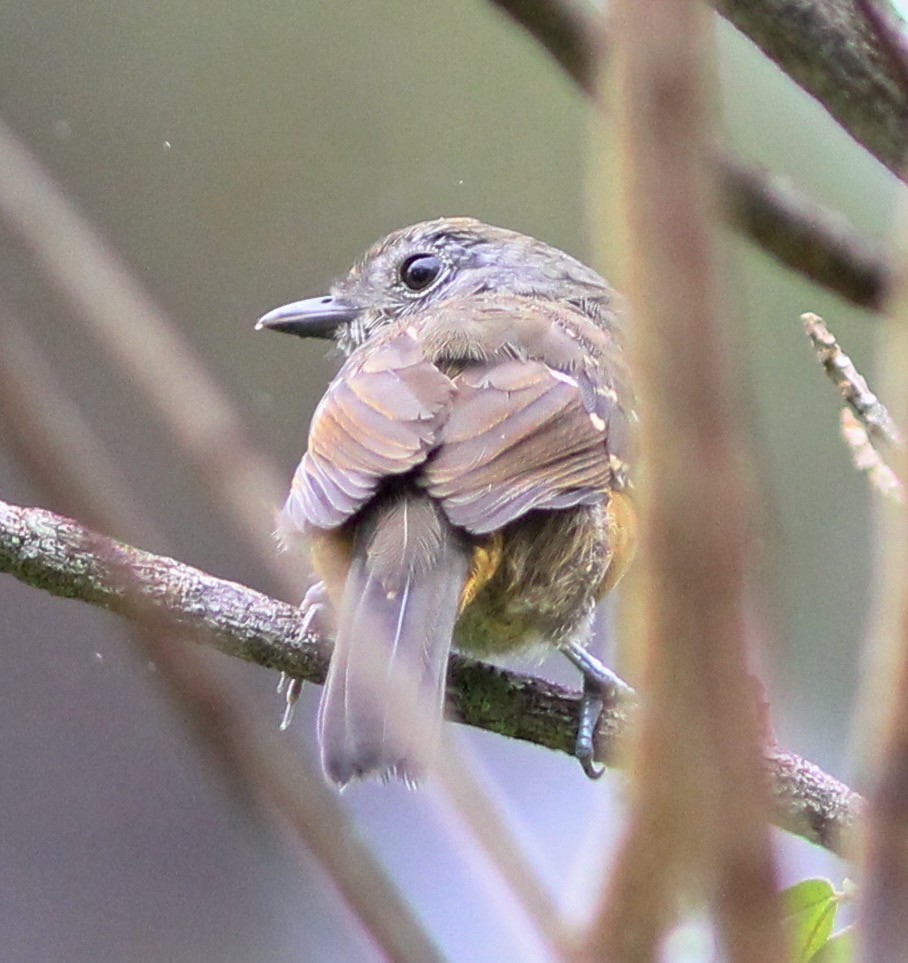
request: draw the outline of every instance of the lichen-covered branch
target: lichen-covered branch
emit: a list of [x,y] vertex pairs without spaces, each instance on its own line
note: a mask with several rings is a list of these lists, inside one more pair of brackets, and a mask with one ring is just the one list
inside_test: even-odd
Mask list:
[[[150,610],[180,629],[182,635],[236,657],[319,684],[324,680],[328,659],[326,640],[300,632],[299,609],[247,587],[215,577],[180,562],[104,538],[73,521],[42,509],[17,507],[0,501],[0,571],[56,596],[80,600],[134,619]],[[463,723],[571,755],[574,749],[579,694],[547,681],[453,655],[449,686],[450,717]],[[765,756],[774,800],[774,821],[781,827],[843,856],[851,852],[853,831],[860,814],[861,798],[836,779],[799,757],[774,749]],[[597,759],[612,766],[617,762],[619,745],[631,726],[636,707],[632,700],[606,708],[597,733]],[[135,574],[126,592],[121,568],[125,565]]]
[[[839,214],[817,204],[757,166],[747,164],[728,153],[719,153],[715,159],[719,169],[724,214],[729,224],[785,266],[833,292],[852,304],[875,311],[882,305],[891,281],[890,259]],[[604,39],[604,18],[592,4],[570,0],[492,0],[500,8],[532,35],[581,89],[591,96],[596,94],[597,45]],[[719,4],[728,17],[747,20],[734,3]],[[797,32],[797,24],[786,23],[786,29]],[[761,4],[743,4],[749,8],[761,8]]]
[[801,318],[806,333],[825,372],[839,390],[843,400],[866,428],[873,439],[895,446],[901,446],[905,443],[903,434],[886,408],[869,386],[866,380],[856,368],[852,360],[843,350],[822,319],[814,313],[804,313]]

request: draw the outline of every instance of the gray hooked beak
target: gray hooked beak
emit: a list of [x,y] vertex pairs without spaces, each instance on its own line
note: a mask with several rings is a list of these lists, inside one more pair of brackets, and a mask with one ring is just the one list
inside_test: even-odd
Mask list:
[[294,302],[274,309],[260,318],[255,325],[256,330],[266,329],[284,332],[302,337],[322,338],[329,339],[333,337],[338,327],[355,319],[359,312],[354,306],[329,296],[322,296]]

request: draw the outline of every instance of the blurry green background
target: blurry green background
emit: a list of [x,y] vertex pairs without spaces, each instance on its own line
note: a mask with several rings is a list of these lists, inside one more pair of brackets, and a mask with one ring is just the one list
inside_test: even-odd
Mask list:
[[[323,292],[365,246],[394,227],[440,214],[468,214],[521,230],[590,259],[588,106],[544,54],[489,6],[476,0],[216,3],[0,1],[0,116],[13,125],[166,308],[288,476],[301,453],[311,410],[336,366],[320,345],[252,333],[254,318],[277,303]],[[52,599],[7,579],[0,580],[0,942],[4,960],[193,961],[372,959],[374,953],[315,865],[300,866],[276,833],[233,799],[125,638],[122,623],[86,606]],[[766,533],[773,578],[763,615],[776,640],[764,660],[781,741],[839,774],[852,775],[848,732],[870,585],[868,496],[837,436],[837,405],[800,332],[800,312],[820,312],[868,374],[878,324],[792,276],[740,240],[728,236],[731,321],[747,333],[767,510]],[[270,587],[128,384],[112,369],[12,236],[0,225],[0,296],[26,323],[167,533],[173,555],[220,575]],[[722,23],[719,32],[725,129],[731,143],[884,239],[891,227],[894,181],[745,40]],[[370,784],[349,790],[345,801],[447,953],[457,960],[532,959],[537,947],[521,945],[475,876],[469,848],[439,815],[431,793]],[[564,904],[579,917],[599,868],[588,843],[618,832],[617,777],[590,785],[570,760],[501,739],[466,731]],[[253,694],[263,718],[277,723],[280,709],[272,673],[214,657]],[[782,843],[786,879],[841,869],[805,843]],[[47,503],[0,447],[0,498],[23,504]],[[307,688],[291,738],[312,742],[316,690]]]

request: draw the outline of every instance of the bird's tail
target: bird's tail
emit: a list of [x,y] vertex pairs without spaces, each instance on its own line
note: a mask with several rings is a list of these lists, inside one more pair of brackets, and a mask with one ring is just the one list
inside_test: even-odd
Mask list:
[[446,672],[454,627],[470,562],[469,546],[428,497],[411,491],[395,498],[383,497],[358,527],[340,609],[335,645],[320,706],[318,731],[324,771],[339,786],[370,775],[393,776],[415,783],[425,774],[435,749],[443,715]]

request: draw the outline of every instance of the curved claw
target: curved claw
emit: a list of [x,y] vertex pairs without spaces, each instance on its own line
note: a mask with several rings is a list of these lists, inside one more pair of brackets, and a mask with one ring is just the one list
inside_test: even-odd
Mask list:
[[278,688],[279,693],[283,690],[286,682],[285,704],[284,712],[279,727],[280,731],[285,731],[290,727],[296,706],[303,687],[303,681],[298,678],[288,676],[283,672]]
[[598,764],[594,757],[594,735],[604,704],[601,692],[595,684],[588,683],[585,676],[583,692],[580,704],[577,733],[575,745],[575,755],[588,778],[599,779],[604,773],[607,766]]
[[[299,631],[303,637],[312,632],[321,639],[325,638],[324,624],[327,607],[330,603],[324,584],[318,581],[308,589],[300,606],[301,616]],[[295,708],[303,688],[303,680],[282,672],[277,688],[278,694],[283,694],[285,698],[284,710],[279,727],[281,731],[287,730],[291,724]]]
[[324,618],[330,605],[330,601],[324,583],[320,581],[313,584],[307,591],[300,605],[302,616],[300,628],[301,633],[305,635],[312,629],[316,635],[324,636],[325,632]]
[[583,679],[583,692],[579,710],[578,726],[575,747],[575,755],[588,778],[600,779],[608,766],[597,763],[594,757],[594,736],[606,699],[610,700],[624,696],[632,691],[620,678],[582,647],[573,642],[562,645],[562,650],[571,662],[580,669]]
[[577,758],[586,776],[591,780],[598,780],[605,774],[607,767],[603,764],[598,764],[590,757],[583,757],[577,754]]

